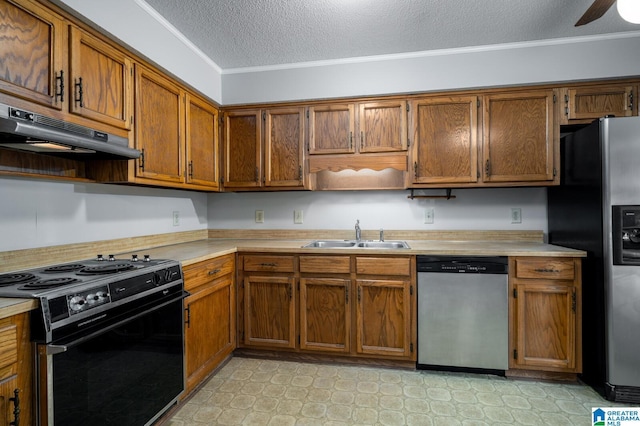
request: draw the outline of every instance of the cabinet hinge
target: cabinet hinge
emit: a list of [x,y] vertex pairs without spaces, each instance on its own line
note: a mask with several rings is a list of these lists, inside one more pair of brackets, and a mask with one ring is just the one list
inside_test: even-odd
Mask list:
[[266,120],[266,112],[262,112],[262,119],[265,120]]
[[224,124],[224,119],[222,113],[219,117],[219,124],[222,125]]
[[554,166],[553,171],[553,177],[556,177],[557,175],[557,170]]
[[307,108],[306,113],[306,118],[309,118],[309,111]]
[[409,103],[406,103],[406,111],[408,112],[410,111],[410,107]]
[[224,184],[224,178],[222,177],[220,177],[219,181],[221,186],[222,185]]
[[514,288],[513,291],[513,298],[517,298],[517,289]]
[[301,339],[299,334],[297,337],[298,345],[302,344],[301,343]]
[[134,73],[134,69],[132,68],[130,68],[130,74],[133,78]]
[[410,351],[412,354],[414,350],[414,346],[412,342],[410,344]]
[[481,103],[480,99],[477,99],[477,108],[480,108],[481,104]]
[[572,300],[571,302],[572,304],[571,309],[572,307],[572,312],[576,313],[576,309],[577,299],[575,289],[572,294]]
[[410,139],[408,137],[407,142],[407,147],[408,149],[411,145]]
[[517,360],[518,358],[517,353],[517,349],[514,349],[513,352],[513,358]]
[[557,99],[557,97],[554,93],[553,98],[553,103],[556,103]]
[[413,286],[410,286],[410,295],[413,295]]

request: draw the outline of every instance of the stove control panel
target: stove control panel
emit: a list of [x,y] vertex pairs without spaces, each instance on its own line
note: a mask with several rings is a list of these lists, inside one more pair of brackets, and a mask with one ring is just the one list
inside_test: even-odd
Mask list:
[[66,296],[68,307],[68,311],[71,315],[86,311],[96,307],[110,302],[111,298],[109,292],[108,286],[105,285],[80,292],[72,294]]

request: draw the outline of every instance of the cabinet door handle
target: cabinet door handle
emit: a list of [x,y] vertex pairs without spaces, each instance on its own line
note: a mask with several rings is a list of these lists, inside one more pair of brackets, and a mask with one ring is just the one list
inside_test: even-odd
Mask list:
[[277,267],[277,263],[261,263],[260,266],[265,267]]
[[255,181],[258,182],[259,182],[259,169],[257,166],[255,169]]
[[189,161],[188,170],[188,174],[191,179],[193,178],[193,160]]
[[490,164],[490,160],[488,159],[487,159],[485,167],[485,173],[487,177],[490,176],[491,172]]
[[353,148],[353,132],[350,132],[349,136],[349,140],[350,150],[354,149]]
[[345,304],[348,304],[349,296],[349,290],[348,286],[345,286]]
[[185,326],[186,324],[187,328],[190,328],[190,303],[185,309],[185,311],[187,315],[187,317],[185,321]]
[[361,299],[361,287],[358,287],[357,298],[358,303],[360,303]]
[[288,295],[291,300],[292,298],[292,284],[290,283],[288,287]]
[[364,133],[365,132],[361,131],[361,145],[360,143],[361,150],[364,149]]
[[13,412],[14,420],[8,424],[10,425],[8,426],[19,426],[20,422],[20,408],[19,389],[15,389],[14,392],[14,397],[13,397],[8,400],[14,403],[14,407]]
[[299,166],[298,171],[298,180],[301,181],[302,181],[303,177],[302,172],[302,166]]
[[60,70],[60,76],[56,75],[55,79],[56,79],[58,89],[57,90],[55,94],[56,99],[59,98],[61,103],[65,102],[64,101],[64,91],[65,87],[64,82],[64,70]]
[[75,103],[78,104],[79,102],[80,107],[83,107],[83,84],[82,77],[81,77],[76,80],[75,78],[74,80],[75,92],[76,92],[75,97]]
[[214,275],[218,274],[221,270],[222,269],[215,269],[210,271],[209,270],[208,275]]
[[417,162],[414,162],[414,177],[417,178],[418,176],[418,166]]
[[141,154],[138,161],[139,167],[140,170],[144,172],[145,162],[145,151],[143,147],[141,150]]

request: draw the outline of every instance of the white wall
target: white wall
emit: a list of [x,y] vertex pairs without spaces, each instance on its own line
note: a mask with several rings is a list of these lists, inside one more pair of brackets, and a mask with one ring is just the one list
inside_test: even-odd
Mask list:
[[[408,199],[409,191],[343,191],[210,194],[208,205],[208,220],[210,229],[353,229],[358,218],[362,229],[376,230],[381,228],[399,230],[538,230],[547,231],[546,192],[545,188],[479,188],[452,190],[455,199]],[[511,224],[511,207],[521,207],[522,224]],[[424,212],[427,207],[434,207],[435,219],[433,224],[424,224]],[[294,224],[293,218],[295,209],[303,210],[304,224]],[[264,210],[265,223],[255,223],[255,210]],[[445,195],[444,190],[418,191],[423,194]]]
[[364,58],[251,69],[225,70],[222,75],[223,99],[224,104],[236,104],[401,93],[409,93],[467,88],[503,86],[633,76],[640,75],[640,31],[600,37],[586,37],[539,42],[525,43]]
[[128,46],[175,75],[218,103],[222,103],[221,92],[221,70],[212,59],[208,58],[173,27],[144,2],[137,0],[119,0],[97,1],[75,0],[54,0],[53,2],[65,8],[70,8],[99,26]]
[[[14,250],[55,245],[194,230],[207,229],[207,194],[173,190],[85,183],[66,183],[14,178],[0,178],[0,251]],[[173,211],[179,211],[180,226],[173,226]]]

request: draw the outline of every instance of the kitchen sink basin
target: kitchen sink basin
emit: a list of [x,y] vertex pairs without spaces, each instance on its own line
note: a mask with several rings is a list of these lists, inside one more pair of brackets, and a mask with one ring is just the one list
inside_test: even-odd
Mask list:
[[303,248],[351,248],[356,245],[356,241],[340,240],[317,240],[303,246]]
[[409,245],[404,241],[373,241],[369,240],[365,241],[349,240],[315,240],[301,247],[303,248],[361,248],[384,249],[410,249]]
[[387,249],[408,249],[410,248],[405,241],[362,241],[355,245],[359,248],[366,248]]

